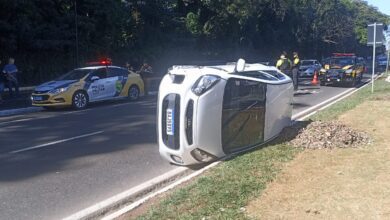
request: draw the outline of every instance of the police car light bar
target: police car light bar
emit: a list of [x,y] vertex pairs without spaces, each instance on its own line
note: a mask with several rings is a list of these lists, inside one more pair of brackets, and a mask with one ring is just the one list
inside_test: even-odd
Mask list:
[[334,56],[340,56],[338,57],[345,56],[355,56],[355,54],[353,53],[333,53]]

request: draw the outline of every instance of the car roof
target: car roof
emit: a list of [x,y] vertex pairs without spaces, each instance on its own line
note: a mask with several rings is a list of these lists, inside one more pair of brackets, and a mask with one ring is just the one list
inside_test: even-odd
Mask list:
[[83,70],[94,70],[107,67],[108,68],[115,68],[124,69],[126,68],[115,66],[91,66],[87,67],[78,68],[76,69]]
[[306,60],[302,60],[302,62],[305,61],[319,61],[315,59],[304,59]]
[[[244,76],[239,74],[235,74],[236,63],[229,63],[225,65],[209,66],[174,66],[169,69],[169,74],[178,75],[196,74],[205,75],[217,75],[225,79],[228,79],[233,77],[237,77],[245,79],[253,79],[254,77]],[[253,64],[245,64],[245,69],[243,73],[247,72],[262,71],[276,71],[280,72],[276,67],[272,66],[268,66],[258,63]],[[291,81],[287,76],[283,79],[277,79],[270,83],[290,82]],[[264,80],[256,78],[257,80],[262,81],[268,81]]]

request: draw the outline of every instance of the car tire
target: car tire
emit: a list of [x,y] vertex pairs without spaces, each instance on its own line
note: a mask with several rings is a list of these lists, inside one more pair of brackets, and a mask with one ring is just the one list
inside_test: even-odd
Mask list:
[[140,89],[137,87],[139,86],[133,85],[129,88],[128,93],[128,99],[131,101],[135,101],[139,99],[140,93]]
[[88,96],[85,92],[81,91],[76,91],[78,92],[75,92],[72,98],[72,107],[77,110],[85,109],[88,105],[89,100]]

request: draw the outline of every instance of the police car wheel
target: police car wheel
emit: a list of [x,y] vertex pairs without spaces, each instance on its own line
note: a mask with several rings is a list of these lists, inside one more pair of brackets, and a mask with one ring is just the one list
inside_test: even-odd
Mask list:
[[128,97],[130,101],[133,101],[138,100],[140,92],[139,88],[136,86],[134,85],[130,87],[128,91]]
[[73,95],[72,102],[72,106],[76,109],[83,109],[87,107],[88,103],[88,97],[84,92],[78,91]]

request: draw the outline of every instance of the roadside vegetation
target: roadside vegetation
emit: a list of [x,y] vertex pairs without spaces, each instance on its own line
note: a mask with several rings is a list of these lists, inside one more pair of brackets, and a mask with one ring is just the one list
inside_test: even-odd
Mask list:
[[4,61],[10,56],[15,56],[22,83],[32,85],[50,79],[74,67],[83,65],[87,62],[106,57],[112,58],[113,64],[122,66],[129,60],[136,69],[144,61],[149,62],[157,73],[164,73],[170,65],[215,60],[232,61],[240,57],[244,57],[251,62],[269,61],[274,62],[284,50],[291,54],[295,50],[301,53],[301,57],[321,59],[328,56],[333,52],[354,52],[362,56],[369,56],[369,49],[366,45],[367,24],[374,22],[389,23],[389,16],[383,14],[363,0],[335,0],[329,1],[307,0],[225,0],[221,1],[199,0],[170,0],[166,1],[128,0],[69,0],[65,1],[51,0],[9,0],[0,2],[0,59]]
[[[199,177],[177,190],[171,192],[167,195],[161,198],[150,207],[142,208],[145,211],[137,212],[139,216],[132,216],[129,218],[146,219],[244,219],[248,218],[246,208],[249,202],[260,196],[269,184],[274,181],[278,174],[285,168],[289,161],[293,160],[302,150],[298,148],[291,147],[288,141],[283,141],[284,137],[275,142],[254,151],[236,157],[228,161],[224,161],[216,167],[206,172],[203,176]],[[390,100],[390,87],[388,82],[381,79],[376,82],[375,94],[371,94],[371,87],[367,86],[346,99],[324,110],[311,118],[315,120],[329,120],[337,118],[342,114],[354,108],[365,101],[382,99],[386,99]]]

